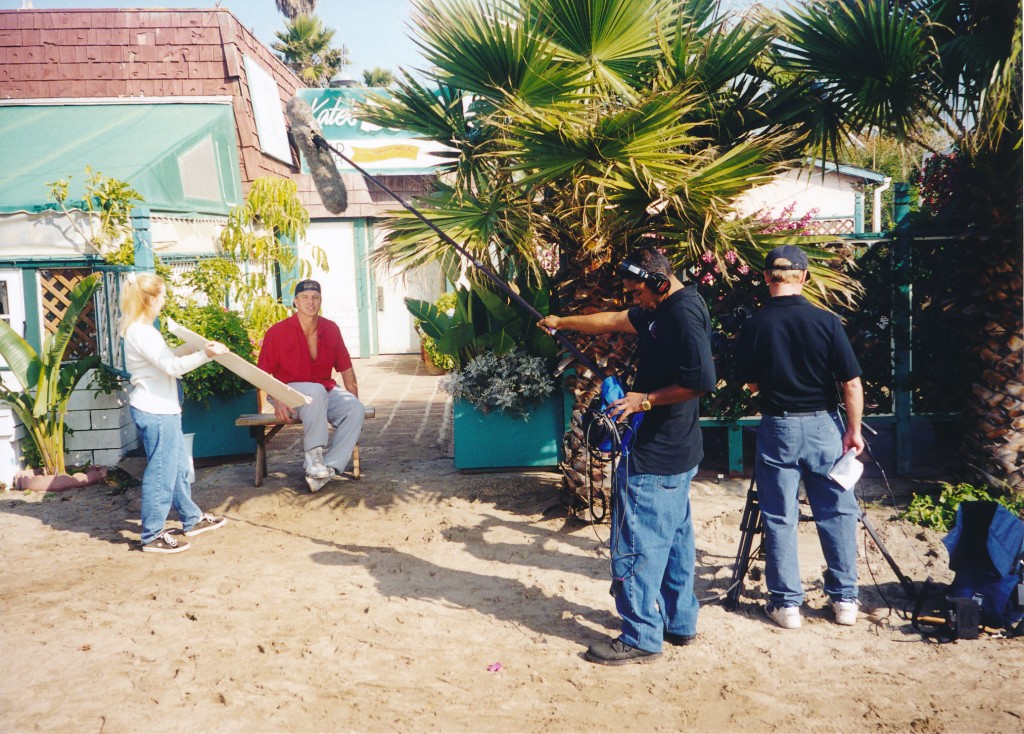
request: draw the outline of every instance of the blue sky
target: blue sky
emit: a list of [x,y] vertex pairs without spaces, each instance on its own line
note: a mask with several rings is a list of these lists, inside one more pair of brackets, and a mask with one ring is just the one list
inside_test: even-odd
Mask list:
[[[412,6],[411,0],[318,0],[316,13],[328,27],[336,30],[335,42],[349,48],[351,62],[347,73],[361,81],[363,70],[380,66],[395,71],[400,67],[412,70],[423,65],[409,29]],[[285,18],[278,11],[274,0],[222,0],[220,6],[228,9],[263,42],[269,46],[276,40],[275,33],[285,28]],[[32,0],[32,7],[38,9],[137,7],[183,8],[207,8],[214,6],[214,0],[156,0],[148,4],[144,0]],[[23,0],[0,0],[0,9],[15,9],[20,8]],[[742,7],[752,4],[753,0],[726,0],[727,5]],[[767,4],[776,5],[780,0],[768,0]]]

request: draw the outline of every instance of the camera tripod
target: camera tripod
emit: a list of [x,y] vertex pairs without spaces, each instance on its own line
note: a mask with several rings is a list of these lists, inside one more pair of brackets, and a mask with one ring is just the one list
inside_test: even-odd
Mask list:
[[[752,476],[740,525],[741,536],[730,584],[725,597],[725,607],[730,610],[737,609],[752,557],[751,552],[755,535],[763,533],[763,526],[755,479]],[[912,581],[903,574],[862,510],[859,517],[867,532],[895,574],[908,599],[912,601],[916,599],[917,592]],[[758,557],[763,557],[763,545],[759,545],[755,553]]]

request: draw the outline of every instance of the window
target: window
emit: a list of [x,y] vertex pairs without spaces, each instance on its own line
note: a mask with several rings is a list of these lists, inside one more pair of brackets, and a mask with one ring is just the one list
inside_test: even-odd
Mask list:
[[[0,270],[0,318],[9,325],[20,335],[25,336],[25,310],[22,272],[18,270]],[[0,366],[6,367],[6,363],[0,356]]]

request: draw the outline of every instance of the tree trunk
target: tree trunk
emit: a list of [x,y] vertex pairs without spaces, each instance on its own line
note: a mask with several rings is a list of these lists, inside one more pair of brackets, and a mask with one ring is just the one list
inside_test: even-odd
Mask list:
[[971,394],[966,411],[967,429],[963,452],[964,461],[985,483],[1006,489],[1019,496],[1024,494],[1024,380],[1022,358],[1024,347],[1021,244],[1019,239],[1007,238],[996,247],[980,246],[973,249],[987,266],[978,278],[972,304],[982,311],[982,328],[975,351],[975,362],[971,376]]
[[[635,346],[635,337],[627,334],[589,335],[570,331],[567,336],[605,372],[600,375],[593,375],[568,355],[566,366],[576,369],[565,377],[565,387],[573,393],[574,403],[570,429],[564,436],[564,459],[560,466],[563,473],[567,507],[585,519],[602,520],[611,496],[610,464],[591,455],[589,477],[587,473],[588,455],[582,423],[582,414],[597,395],[603,378],[608,375],[622,375]],[[575,252],[563,260],[564,266],[556,277],[561,315],[587,314],[599,311],[620,310],[624,308],[620,283],[613,264],[615,256],[606,251],[591,253]],[[589,507],[592,492],[596,507]]]

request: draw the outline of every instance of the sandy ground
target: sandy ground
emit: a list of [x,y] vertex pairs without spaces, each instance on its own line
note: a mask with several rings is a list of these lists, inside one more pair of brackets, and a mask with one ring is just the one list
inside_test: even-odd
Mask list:
[[[586,526],[557,507],[559,476],[548,473],[463,475],[454,471],[444,397],[412,359],[381,358],[358,365],[364,399],[378,408],[362,437],[364,479],[335,481],[315,496],[304,490],[294,428],[275,439],[270,475],[261,489],[253,488],[251,463],[200,469],[193,493],[202,508],[229,516],[227,527],[196,538],[189,552],[170,556],[139,553],[138,491],[101,486],[46,496],[9,492],[0,495],[0,616],[0,732],[60,731],[303,732],[531,732],[760,731],[1011,732],[1024,731],[1024,641],[991,638],[940,645],[921,640],[902,613],[906,602],[894,575],[865,533],[860,562],[864,615],[853,629],[833,625],[820,588],[822,561],[812,523],[801,524],[802,569],[808,593],[802,630],[781,631],[760,615],[761,581],[748,579],[741,609],[731,612],[713,600],[725,592],[736,552],[747,481],[700,480],[692,489],[698,553],[698,594],[703,600],[699,640],[686,648],[667,647],[662,658],[646,666],[596,667],[581,658],[587,645],[618,631],[607,579],[607,525]],[[904,573],[919,582],[927,575],[948,581],[947,557],[937,534],[892,521],[893,510],[881,507],[868,514]],[[884,494],[872,484],[867,498]]]

